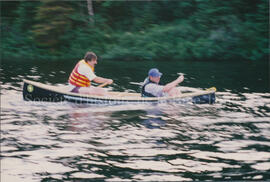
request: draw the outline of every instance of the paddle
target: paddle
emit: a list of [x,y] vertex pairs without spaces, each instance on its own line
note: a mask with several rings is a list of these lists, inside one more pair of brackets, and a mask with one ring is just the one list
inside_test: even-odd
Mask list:
[[106,82],[98,86],[96,86],[101,88],[109,84],[109,83]]
[[205,90],[207,91],[215,91],[216,92],[217,91],[216,87],[212,87],[207,89]]
[[180,72],[176,74],[180,76],[182,75],[183,75],[183,76],[187,74],[183,73]]
[[[130,84],[142,86],[143,84],[143,82],[129,82]],[[179,73],[176,74],[178,75],[187,75],[184,73],[179,72]]]
[[142,86],[143,84],[143,82],[129,82],[130,84]]

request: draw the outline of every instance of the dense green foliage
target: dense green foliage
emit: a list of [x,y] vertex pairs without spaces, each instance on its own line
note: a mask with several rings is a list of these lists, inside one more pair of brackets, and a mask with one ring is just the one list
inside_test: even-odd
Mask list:
[[7,1],[1,2],[1,53],[2,59],[45,59],[49,60],[64,59],[79,59],[89,50],[96,52],[103,59],[142,60],[229,60],[233,59],[242,60],[259,60],[268,59],[269,51],[268,45],[269,9],[268,0],[244,0],[222,1],[211,0],[151,1],[93,1],[94,17],[88,16],[87,1],[65,1],[48,0],[44,1]]

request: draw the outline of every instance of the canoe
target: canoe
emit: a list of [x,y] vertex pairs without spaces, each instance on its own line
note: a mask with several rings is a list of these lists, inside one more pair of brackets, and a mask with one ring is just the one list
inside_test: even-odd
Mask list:
[[130,104],[141,103],[187,103],[189,102],[197,104],[213,104],[215,101],[215,95],[216,89],[200,90],[191,92],[183,93],[179,96],[167,97],[141,97],[141,93],[119,92],[108,92],[108,96],[102,96],[82,94],[75,93],[69,92],[66,88],[59,86],[54,86],[28,80],[23,80],[24,83],[23,88],[23,98],[25,101],[48,102],[66,102],[66,101],[80,104],[84,103],[91,104],[107,104],[111,105],[118,104],[125,104],[132,103]]

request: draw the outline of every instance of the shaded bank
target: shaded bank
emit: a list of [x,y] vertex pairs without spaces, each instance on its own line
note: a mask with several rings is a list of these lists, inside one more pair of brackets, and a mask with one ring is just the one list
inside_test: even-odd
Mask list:
[[40,2],[26,1],[19,2],[15,1],[1,2],[1,58],[6,59],[25,59],[52,60],[76,58],[80,58],[86,51],[91,50],[106,59],[119,60],[223,60],[263,60],[268,58],[269,52],[268,47],[269,9],[268,0],[252,1],[241,0],[229,1],[213,1],[209,0],[201,1],[195,0],[173,1],[164,0],[160,1],[93,1],[92,7],[93,11],[89,18],[87,1],[60,1],[49,0]]

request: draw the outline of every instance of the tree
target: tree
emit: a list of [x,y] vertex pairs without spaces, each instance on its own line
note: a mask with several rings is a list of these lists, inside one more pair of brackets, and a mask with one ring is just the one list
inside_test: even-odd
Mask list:
[[33,30],[32,30],[35,40],[38,44],[40,46],[49,48],[52,50],[61,46],[61,39],[66,32],[67,34],[72,24],[72,22],[70,16],[74,11],[74,9],[70,6],[68,2],[65,2],[53,0],[45,0],[47,1],[42,1],[42,3],[38,9],[37,12],[36,20],[38,23],[33,26]]
[[90,23],[94,23],[94,18],[93,20],[94,13],[93,9],[92,0],[87,0],[87,5],[89,17],[89,21]]

